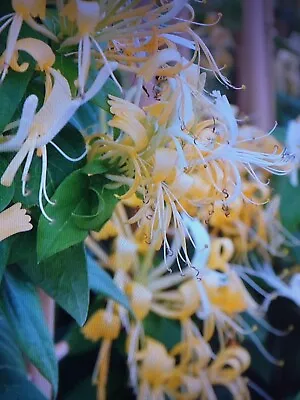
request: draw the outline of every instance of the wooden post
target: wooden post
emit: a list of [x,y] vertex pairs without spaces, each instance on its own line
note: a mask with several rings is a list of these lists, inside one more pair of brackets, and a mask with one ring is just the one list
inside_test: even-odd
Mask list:
[[250,122],[268,132],[274,125],[275,121],[275,100],[274,85],[273,62],[273,0],[243,0],[243,11],[241,39],[238,49],[238,82],[246,85],[246,91],[238,91],[238,104],[242,112],[248,114]]

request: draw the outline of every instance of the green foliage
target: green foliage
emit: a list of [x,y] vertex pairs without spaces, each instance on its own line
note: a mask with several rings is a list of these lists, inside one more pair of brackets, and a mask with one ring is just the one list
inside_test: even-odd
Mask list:
[[168,350],[169,350],[181,341],[181,332],[180,323],[177,321],[159,317],[159,316],[151,312],[144,320],[144,324],[145,334],[159,341],[165,345]]
[[38,226],[37,253],[39,262],[46,259],[51,256],[74,245],[83,241],[87,235],[89,231],[78,228],[73,221],[72,216],[85,202],[85,194],[88,189],[88,177],[79,170],[69,175],[58,188],[51,199],[56,203],[53,207],[50,203],[45,209],[48,216],[55,221],[49,222],[45,217],[41,216]]
[[45,210],[48,216],[55,221],[50,222],[43,216],[41,216],[38,227],[38,232],[37,253],[39,262],[71,246],[83,241],[88,234],[88,230],[100,230],[105,223],[111,216],[114,209],[118,201],[116,195],[120,195],[124,193],[124,186],[114,192],[105,188],[105,184],[109,181],[100,174],[88,176],[89,167],[85,166],[82,170],[78,170],[69,175],[58,188],[54,194],[51,200],[56,203],[53,207],[50,203]]
[[21,349],[28,358],[51,384],[56,394],[58,387],[58,373],[57,364],[53,342],[47,327],[40,301],[37,291],[31,283],[18,271],[14,271],[6,272],[3,278],[1,288],[1,297],[0,304],[2,309],[6,316],[16,338],[17,342]]
[[0,313],[0,367],[1,371],[0,378],[0,396],[1,400],[45,400],[45,397],[37,390],[35,386],[28,381],[27,374],[22,354],[20,350],[15,343],[14,336],[3,314]]
[[76,246],[72,246],[65,250],[56,254],[44,261],[39,263],[33,260],[19,263],[22,269],[36,285],[40,287],[76,320],[78,324],[83,325],[86,319],[89,302],[89,295],[88,278],[86,262],[84,250],[82,244],[77,244]]
[[91,101],[94,104],[107,112],[111,111],[110,110],[109,104],[107,102],[108,98],[108,94],[119,97],[121,96],[121,94],[120,90],[116,84],[112,79],[108,79],[106,83],[104,85],[102,89]]
[[14,114],[25,93],[25,92],[33,73],[33,70],[29,68],[26,72],[22,73],[21,74],[13,71],[9,71],[9,73],[6,77],[4,81],[0,86],[0,97],[1,101],[0,114],[0,132],[2,132],[6,125],[11,122]]
[[123,306],[128,310],[132,309],[131,308],[129,302],[127,298],[123,293],[115,284],[110,276],[91,256],[87,255],[88,267],[88,272],[89,286],[91,290],[97,294],[100,294],[104,296],[112,299]]
[[272,179],[272,185],[275,190],[280,196],[280,211],[281,221],[284,226],[291,232],[295,232],[300,230],[300,206],[299,208],[300,200],[300,191],[298,187],[294,187],[290,184],[290,180],[288,176],[280,177],[282,176],[274,176]]
[[105,184],[108,181],[100,175],[94,175],[89,178],[89,196],[87,200],[90,207],[86,207],[86,203],[79,208],[79,214],[74,213],[72,217],[75,224],[81,229],[94,230],[99,231],[111,216],[113,211],[119,200],[117,196],[125,193],[124,186],[113,192],[105,188]]

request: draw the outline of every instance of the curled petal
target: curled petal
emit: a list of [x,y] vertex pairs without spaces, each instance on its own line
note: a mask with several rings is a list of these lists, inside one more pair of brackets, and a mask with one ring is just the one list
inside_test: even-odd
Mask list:
[[170,62],[174,62],[179,63],[181,62],[181,57],[178,51],[174,49],[165,49],[159,51],[146,62],[140,70],[139,73],[144,79],[147,83],[148,82],[156,75],[157,75],[161,67]]
[[51,48],[44,42],[40,40],[32,38],[24,38],[26,39],[21,39],[17,41],[15,49],[24,51],[31,55],[35,59],[38,64],[39,68],[43,71],[48,68],[53,66],[55,60],[55,56]]

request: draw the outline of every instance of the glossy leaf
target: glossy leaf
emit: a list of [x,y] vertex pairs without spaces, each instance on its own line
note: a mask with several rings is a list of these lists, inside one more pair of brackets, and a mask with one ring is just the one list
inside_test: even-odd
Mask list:
[[94,176],[90,177],[90,184],[89,189],[94,193],[94,197],[90,192],[89,204],[91,205],[92,212],[89,214],[84,214],[84,209],[79,209],[79,213],[73,213],[72,219],[77,226],[82,229],[93,230],[99,231],[105,223],[109,220],[119,200],[117,196],[123,194],[125,191],[124,186],[118,189],[112,190],[105,188],[107,181],[105,178],[99,175]]
[[4,81],[0,86],[0,97],[1,101],[0,114],[0,132],[2,132],[6,125],[11,122],[14,115],[25,93],[28,84],[33,74],[33,71],[30,67],[26,72],[20,73],[13,71],[9,71]]
[[272,185],[275,189],[276,193],[280,195],[280,211],[281,221],[284,226],[291,232],[295,232],[300,229],[300,210],[299,206],[300,202],[300,187],[293,187],[290,183],[289,176],[280,177],[282,176],[277,176],[272,178]]
[[120,90],[116,84],[112,79],[108,79],[101,90],[102,91],[99,91],[97,95],[93,97],[94,98],[90,101],[94,104],[106,111],[109,112],[110,110],[109,104],[107,102],[108,98],[108,94],[110,94],[118,97],[122,96]]
[[71,247],[57,254],[38,264],[30,262],[25,262],[19,263],[22,269],[36,285],[40,287],[50,296],[81,325],[85,322],[87,315],[89,303],[89,294],[88,275],[84,250],[82,244]]
[[85,196],[88,190],[88,177],[79,171],[74,172],[66,178],[56,191],[51,200],[56,202],[55,207],[50,204],[45,209],[48,216],[54,220],[54,222],[50,222],[42,215],[39,221],[38,228],[37,248],[38,262],[44,260],[53,255],[74,245],[83,241],[87,235],[87,230],[81,229],[75,225],[72,217],[85,203]]

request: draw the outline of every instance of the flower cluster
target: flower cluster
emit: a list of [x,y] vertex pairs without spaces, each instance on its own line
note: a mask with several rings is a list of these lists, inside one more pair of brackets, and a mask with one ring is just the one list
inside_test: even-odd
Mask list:
[[[29,63],[21,60],[24,52],[30,55],[44,81],[44,95],[42,99],[31,93],[24,101],[20,118],[5,127],[0,143],[0,153],[15,153],[1,177],[1,185],[9,187],[18,179],[18,171],[24,163],[21,176],[23,197],[29,195],[26,188],[34,156],[42,159],[38,201],[41,217],[55,224],[45,210],[45,201],[54,209],[51,215],[55,215],[55,202],[47,195],[47,146],[51,145],[70,162],[78,162],[86,156],[88,161],[105,165],[105,189],[113,191],[126,187],[111,218],[99,232],[91,232],[85,243],[102,265],[110,270],[116,285],[128,296],[134,317],[122,306],[111,300],[92,315],[83,329],[84,336],[93,341],[102,340],[93,379],[98,386],[100,400],[105,399],[112,343],[125,331],[127,360],[130,382],[140,400],[169,398],[180,399],[216,399],[215,386],[225,386],[237,400],[250,398],[244,374],[250,364],[250,354],[241,344],[241,338],[247,336],[270,362],[281,365],[265,348],[255,332],[260,326],[278,336],[288,334],[271,327],[265,319],[266,310],[276,293],[283,290],[269,264],[270,257],[283,255],[286,247],[299,243],[281,224],[278,218],[279,198],[273,197],[269,185],[269,176],[289,174],[294,159],[290,152],[271,136],[272,131],[265,133],[238,120],[238,112],[220,91],[207,91],[206,76],[210,72],[227,88],[235,88],[223,74],[203,41],[192,29],[195,15],[193,7],[185,0],[159,1],[87,1],[79,0],[57,1],[52,26],[46,16],[46,0],[12,0],[14,12],[2,18],[1,32],[8,26],[6,49],[0,59],[1,80],[5,81],[11,70],[22,73],[29,69]],[[86,150],[80,157],[71,158],[53,141],[79,109],[99,93],[108,80],[120,88],[120,96],[108,95],[109,112],[103,123],[96,126],[92,135],[85,135]],[[146,333],[145,322],[151,314],[174,322],[180,329],[180,337],[173,348]],[[31,229],[30,217],[19,216],[20,208],[18,204],[0,214],[4,222],[3,239],[11,234]],[[74,85],[76,94],[72,94],[71,83],[55,65],[58,45],[61,57],[74,58],[78,73]],[[19,37],[23,23],[37,31],[45,40]],[[261,276],[274,290],[268,294],[253,281],[253,276]],[[249,254],[255,252],[267,266],[254,269]],[[264,298],[262,302],[257,302],[247,287],[251,288]],[[101,243],[108,240],[111,245],[108,253]],[[131,83],[126,91],[122,80]],[[9,226],[14,233],[7,232]]]

